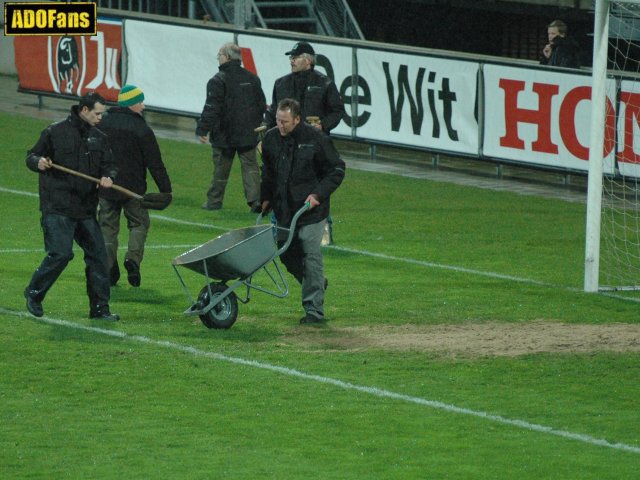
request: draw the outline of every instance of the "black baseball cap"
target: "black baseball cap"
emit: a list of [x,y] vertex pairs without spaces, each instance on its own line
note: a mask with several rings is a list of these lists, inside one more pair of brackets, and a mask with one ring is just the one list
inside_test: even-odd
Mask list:
[[284,54],[290,56],[288,55],[297,56],[303,54],[315,55],[314,49],[309,43],[305,42],[297,42],[292,49]]

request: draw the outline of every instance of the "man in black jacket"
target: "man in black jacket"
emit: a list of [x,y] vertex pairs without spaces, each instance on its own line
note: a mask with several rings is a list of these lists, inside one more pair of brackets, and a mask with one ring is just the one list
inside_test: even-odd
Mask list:
[[224,195],[234,157],[238,154],[241,164],[244,193],[248,205],[253,212],[259,212],[260,176],[256,155],[257,136],[255,129],[260,126],[266,106],[266,100],[258,77],[241,66],[241,49],[237,44],[226,43],[218,51],[219,72],[207,83],[207,98],[200,118],[197,124],[196,133],[202,143],[210,142],[212,146],[214,168],[212,181],[207,193],[207,200],[201,207],[207,210],[218,210],[222,208]]
[[[134,85],[125,85],[121,90],[118,97],[118,106],[110,108],[101,123],[101,128],[109,137],[118,170],[117,184],[143,196],[147,189],[146,175],[149,170],[160,192],[170,194],[172,190],[171,182],[161,157],[161,153],[154,132],[147,124],[142,115],[144,110],[144,92]],[[120,276],[120,272],[117,259],[118,239],[121,214],[124,210],[129,233],[127,250],[124,261],[124,266],[127,271],[129,284],[135,287],[141,286],[140,266],[144,256],[144,248],[150,225],[149,213],[141,204],[139,199],[131,198],[113,189],[101,192],[98,219],[104,237],[107,254],[107,263],[110,274],[110,284],[115,286]]]
[[[278,227],[289,228],[294,213],[308,202],[311,208],[299,218],[293,240],[288,249],[280,257],[287,269],[302,285],[302,304],[306,314],[299,323],[316,323],[324,321],[324,294],[327,284],[324,274],[321,247],[324,221],[330,213],[330,196],[340,185],[345,175],[345,164],[334,147],[329,137],[307,123],[301,122],[299,103],[293,99],[284,99],[278,105],[276,115],[277,128],[267,131],[263,143],[263,160],[261,189],[262,211],[273,209]],[[279,230],[279,244],[283,245],[286,231]]]
[[96,210],[98,203],[98,191],[96,184],[53,168],[54,163],[100,179],[100,189],[111,187],[117,172],[106,135],[96,127],[106,108],[106,102],[99,94],[91,93],[82,97],[77,106],[73,106],[67,119],[49,126],[42,132],[38,141],[27,154],[26,163],[29,169],[39,174],[39,185],[41,221],[47,255],[33,275],[24,293],[28,311],[39,318],[44,314],[42,303],[48,291],[74,256],[72,249],[74,240],[83,249],[86,268],[86,283],[90,306],[89,318],[116,321],[120,316],[111,313],[109,307],[110,292],[104,242],[96,217]]
[[279,102],[286,98],[292,98],[299,102],[301,110],[301,118],[327,134],[339,124],[345,113],[344,105],[335,83],[327,76],[315,70],[315,52],[312,46],[306,42],[298,42],[286,55],[290,56],[291,73],[276,80],[273,90],[272,102],[265,115],[265,124],[269,129],[276,125],[276,110]]
[[572,68],[579,68],[581,63],[579,46],[573,38],[567,36],[568,28],[565,22],[559,20],[555,20],[549,24],[547,30],[549,43],[544,47],[540,60],[540,64],[545,65]]

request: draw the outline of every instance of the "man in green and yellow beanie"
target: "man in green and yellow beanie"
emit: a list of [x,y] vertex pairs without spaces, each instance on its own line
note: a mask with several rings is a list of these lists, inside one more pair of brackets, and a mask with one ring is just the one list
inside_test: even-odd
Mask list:
[[133,85],[125,85],[119,93],[118,98],[118,106],[123,107],[129,107],[137,104],[143,102],[145,97],[143,92],[140,88]]
[[[171,193],[172,188],[154,132],[147,124],[143,117],[145,96],[141,88],[133,85],[125,85],[120,91],[118,97],[118,106],[110,108],[99,126],[108,135],[119,172],[117,179],[118,184],[142,196],[147,192],[146,176],[148,169],[161,193]],[[115,286],[121,275],[117,260],[118,236],[121,212],[124,210],[129,233],[128,246],[123,265],[127,271],[129,284],[137,288],[141,282],[140,265],[143,259],[144,247],[150,225],[149,211],[142,207],[140,200],[128,197],[114,190],[108,194],[101,194],[98,218],[105,241],[107,253],[107,264],[110,274],[111,285]]]

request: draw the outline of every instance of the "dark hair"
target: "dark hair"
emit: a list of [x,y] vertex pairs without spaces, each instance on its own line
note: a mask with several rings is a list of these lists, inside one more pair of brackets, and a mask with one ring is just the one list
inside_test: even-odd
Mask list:
[[99,94],[95,92],[90,92],[81,97],[78,104],[78,108],[81,112],[85,105],[90,111],[94,110],[96,102],[101,104],[106,105],[106,100]]
[[301,113],[301,109],[300,104],[297,100],[290,98],[285,98],[278,103],[277,109],[284,111],[288,110],[293,118],[299,117]]

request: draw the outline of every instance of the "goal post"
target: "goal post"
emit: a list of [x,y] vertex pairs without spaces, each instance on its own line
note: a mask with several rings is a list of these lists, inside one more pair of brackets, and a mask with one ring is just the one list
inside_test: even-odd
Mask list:
[[601,215],[603,172],[603,158],[606,93],[605,89],[607,69],[608,51],[609,0],[596,0],[595,5],[592,75],[592,108],[590,130],[590,138],[587,207],[585,257],[584,291],[589,292],[597,292],[599,288],[599,275]]
[[640,290],[640,0],[595,0],[592,77],[591,118],[590,126],[588,186],[585,245],[584,292],[594,292],[606,290]]

